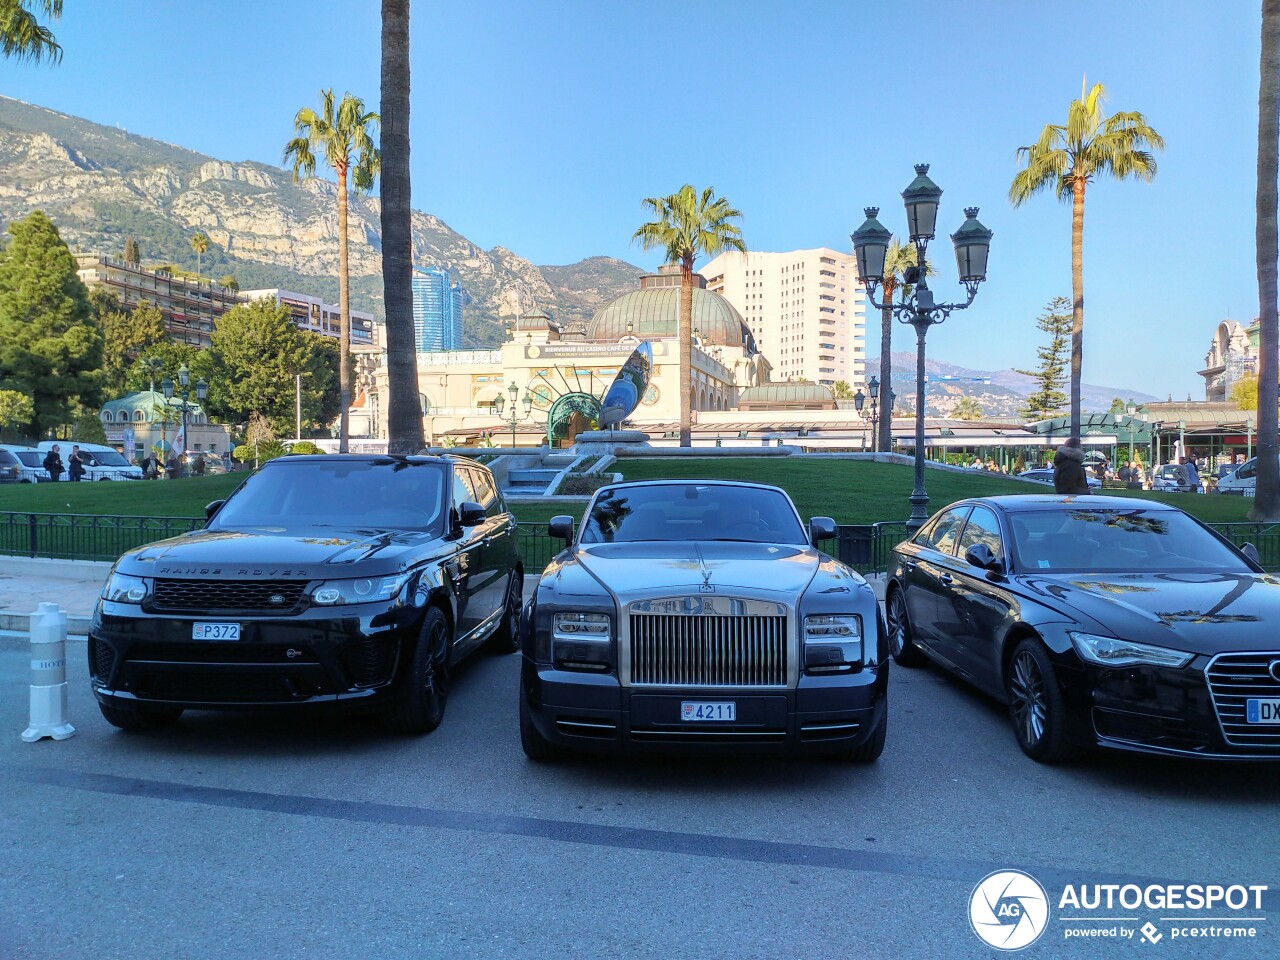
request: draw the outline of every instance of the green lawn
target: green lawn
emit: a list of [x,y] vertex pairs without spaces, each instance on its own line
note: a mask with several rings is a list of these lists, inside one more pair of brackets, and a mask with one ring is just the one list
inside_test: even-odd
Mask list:
[[234,473],[177,480],[81,483],[6,484],[0,487],[0,512],[25,512],[114,516],[182,517],[203,517],[205,505],[214,500],[225,498],[248,473]]

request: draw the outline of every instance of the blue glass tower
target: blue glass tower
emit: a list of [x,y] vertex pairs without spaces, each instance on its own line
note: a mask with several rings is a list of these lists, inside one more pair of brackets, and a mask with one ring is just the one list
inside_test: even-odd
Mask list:
[[459,283],[452,283],[448,268],[428,267],[420,270],[415,269],[411,283],[413,296],[413,312],[416,348],[420,352],[460,349],[462,337],[462,290]]

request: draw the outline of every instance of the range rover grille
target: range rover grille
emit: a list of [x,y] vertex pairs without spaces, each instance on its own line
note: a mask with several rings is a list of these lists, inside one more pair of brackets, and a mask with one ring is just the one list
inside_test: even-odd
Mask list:
[[285,614],[293,611],[297,606],[308,582],[303,580],[212,580],[156,579],[152,603],[156,610],[198,612],[219,611],[248,611]]
[[1255,748],[1280,748],[1280,725],[1250,724],[1247,718],[1247,700],[1256,698],[1261,699],[1280,698],[1280,683],[1271,674],[1271,664],[1280,659],[1280,652],[1269,653],[1223,654],[1215,657],[1206,670],[1206,676],[1226,741],[1235,746]]

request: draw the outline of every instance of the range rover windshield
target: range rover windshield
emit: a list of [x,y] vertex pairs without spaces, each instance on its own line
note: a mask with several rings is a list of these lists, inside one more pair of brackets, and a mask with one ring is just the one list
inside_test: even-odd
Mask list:
[[349,530],[410,530],[441,534],[444,526],[444,483],[447,469],[443,463],[394,459],[376,460],[317,459],[284,457],[270,463],[235,492],[207,527],[212,530],[270,529],[288,531],[315,528],[339,528]]
[[780,491],[767,488],[690,482],[686,484],[664,484],[606,489],[598,495],[584,523],[580,542],[584,544],[615,542],[654,541],[734,541],[768,543],[807,544],[807,536],[789,499]]

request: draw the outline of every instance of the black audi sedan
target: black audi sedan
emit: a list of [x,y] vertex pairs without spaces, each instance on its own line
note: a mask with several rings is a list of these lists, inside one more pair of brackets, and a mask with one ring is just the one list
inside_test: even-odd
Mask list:
[[1150,753],[1219,758],[1280,758],[1280,579],[1263,571],[1251,546],[1240,549],[1180,510],[1154,501],[1114,497],[1033,495],[984,498],[952,504],[931,518],[913,538],[897,546],[885,593],[891,650],[901,666],[917,666],[929,659],[1008,704],[1015,736],[1025,754],[1045,763],[1065,761],[1094,746]]
[[105,719],[119,727],[133,730],[175,720],[187,708],[289,707],[326,703],[378,709],[389,727],[403,733],[427,733],[442,721],[453,665],[486,641],[499,653],[517,649],[523,570],[514,540],[514,524],[488,468],[463,458],[323,455],[278,458],[251,476],[224,502],[209,504],[206,529],[129,551],[113,566],[92,620],[88,648],[92,687]]
[[546,568],[524,613],[519,711],[522,747],[531,760],[548,760],[567,751],[753,751],[838,754],[857,762],[875,761],[884,749],[887,726],[888,655],[874,591],[858,573],[817,549],[816,543],[836,536],[834,521],[817,516],[804,525],[785,491],[769,485],[717,481],[656,481],[610,485],[595,493],[575,538],[572,517],[553,518],[548,531],[567,546]]

